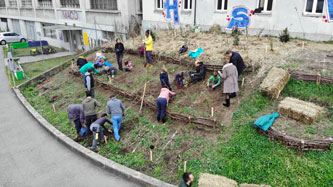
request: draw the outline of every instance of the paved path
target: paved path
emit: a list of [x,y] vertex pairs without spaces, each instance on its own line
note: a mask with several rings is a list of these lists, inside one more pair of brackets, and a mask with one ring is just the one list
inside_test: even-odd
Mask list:
[[73,152],[67,147],[58,141],[42,127],[38,123],[26,110],[23,105],[19,102],[9,86],[8,78],[5,73],[5,69],[3,61],[3,50],[1,46],[0,51],[0,107],[0,183],[0,187],[69,187],[101,187],[105,186],[112,187],[133,187],[137,186],[97,166],[88,160]]
[[[35,56],[29,56],[17,57],[20,58],[20,64],[28,63],[33,62],[42,61],[43,59],[42,55],[39,55]],[[60,57],[67,56],[75,54],[75,53],[70,52],[66,51],[67,52],[58,52],[53,54],[45,55],[44,56],[45,61],[47,59],[57,58]]]

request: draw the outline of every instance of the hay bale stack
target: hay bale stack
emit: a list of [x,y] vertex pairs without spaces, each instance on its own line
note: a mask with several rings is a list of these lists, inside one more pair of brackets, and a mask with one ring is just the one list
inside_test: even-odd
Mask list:
[[241,184],[240,187],[272,187],[269,185],[262,185],[252,184],[248,184],[244,183],[246,184]]
[[217,187],[215,186],[222,187],[238,187],[238,186],[237,182],[233,180],[222,176],[209,174],[205,173],[201,173],[199,178],[198,187]]
[[280,93],[289,80],[290,76],[289,72],[285,70],[279,68],[273,67],[268,74],[262,83],[261,82],[260,89],[261,93],[270,97],[273,99],[277,99],[279,97]]
[[320,115],[323,110],[323,108],[312,103],[304,101],[289,97],[288,97],[283,100],[280,103],[278,107],[278,111],[283,115],[290,118],[309,124],[313,123]]

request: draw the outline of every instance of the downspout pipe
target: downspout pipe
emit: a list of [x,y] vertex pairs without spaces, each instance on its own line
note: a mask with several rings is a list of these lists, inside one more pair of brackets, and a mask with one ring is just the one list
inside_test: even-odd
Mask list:
[[194,11],[194,26],[196,26],[196,16],[197,4],[197,0],[195,0]]

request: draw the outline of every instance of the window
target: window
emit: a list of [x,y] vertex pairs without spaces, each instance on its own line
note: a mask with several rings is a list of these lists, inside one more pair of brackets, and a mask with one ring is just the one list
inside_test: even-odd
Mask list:
[[227,9],[228,4],[228,0],[217,0],[216,3],[217,1],[217,5],[216,10],[219,11],[226,11]]
[[259,0],[258,2],[258,6],[257,6],[261,11],[268,12],[272,11],[273,0]]
[[110,41],[111,41],[115,40],[115,36],[114,32],[106,31],[102,31],[102,35],[103,39]]
[[43,27],[51,26],[54,24],[50,24],[44,23],[42,24],[43,28],[44,37],[52,38],[53,39],[57,39],[56,30],[45,28]]
[[306,0],[305,8],[305,12],[308,13],[319,14],[323,13],[324,1],[325,0]]
[[66,8],[80,8],[80,4],[79,0],[60,0],[61,7]]
[[52,4],[52,0],[38,0],[38,6],[41,7],[52,7],[53,5]]
[[6,5],[5,0],[0,0],[0,7],[6,7]]
[[91,9],[104,10],[117,10],[117,0],[90,0],[91,5]]
[[32,0],[21,0],[21,6],[24,7],[32,7]]
[[163,0],[156,0],[156,9],[163,9],[164,7],[164,5]]
[[183,9],[186,10],[192,10],[192,0],[184,0],[183,5]]
[[17,7],[17,0],[10,0],[8,1],[9,3],[9,7]]

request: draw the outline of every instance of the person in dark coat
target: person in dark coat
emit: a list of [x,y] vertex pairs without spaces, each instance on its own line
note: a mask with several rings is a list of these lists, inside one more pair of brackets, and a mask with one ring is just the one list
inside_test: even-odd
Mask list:
[[167,69],[165,68],[163,68],[161,73],[160,74],[160,81],[162,86],[165,85],[169,88],[170,91],[172,91],[172,86],[170,85]]
[[194,177],[192,173],[190,172],[186,172],[182,175],[182,179],[180,185],[179,183],[179,187],[191,187],[194,180]]
[[123,53],[125,49],[123,43],[120,42],[122,41],[118,38],[116,41],[115,47],[117,60],[118,64],[118,66],[120,73],[123,70],[122,65]]
[[88,63],[85,57],[83,56],[79,56],[79,58],[77,60],[77,65],[80,70],[81,68],[81,67]]
[[[226,51],[226,52],[225,56],[230,59],[230,63],[234,64],[236,66],[238,74],[238,78],[241,75],[246,68],[246,67],[242,58],[240,54],[236,52],[234,52],[230,50]],[[236,93],[231,93],[230,96],[230,98],[233,98],[237,96]]]
[[190,71],[189,74],[191,82],[192,83],[194,83],[199,82],[205,79],[206,70],[206,66],[202,63],[204,62],[195,61],[197,62],[195,62],[196,72]]
[[80,134],[80,132],[81,128],[86,126],[85,123],[85,117],[83,109],[82,104],[73,104],[69,106],[68,105],[67,112],[69,121],[74,122],[76,131],[77,132],[77,136],[74,140],[78,142],[83,140],[83,138]]
[[106,130],[111,133],[112,131],[105,127],[104,123],[110,123],[108,124],[112,125],[112,122],[106,117],[108,117],[106,113],[105,113],[100,116],[102,117],[98,119],[91,124],[90,129],[93,134],[93,138],[92,145],[91,149],[96,152],[100,151],[99,150],[99,148],[97,146],[97,142],[100,141],[101,143],[105,143],[104,140],[104,133],[102,128],[104,128],[104,130]]

